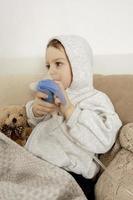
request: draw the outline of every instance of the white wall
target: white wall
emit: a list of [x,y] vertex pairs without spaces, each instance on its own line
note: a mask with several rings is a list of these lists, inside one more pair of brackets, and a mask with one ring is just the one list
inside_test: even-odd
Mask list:
[[79,34],[87,39],[92,47],[95,57],[95,72],[108,73],[133,73],[133,0],[0,0],[0,73],[20,73],[41,71],[43,66],[42,57],[44,53],[44,48],[49,37],[60,34]]

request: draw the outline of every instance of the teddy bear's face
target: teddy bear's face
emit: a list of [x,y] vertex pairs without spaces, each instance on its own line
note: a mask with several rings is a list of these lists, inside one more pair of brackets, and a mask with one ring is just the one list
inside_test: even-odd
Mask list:
[[20,139],[24,137],[24,130],[27,125],[26,115],[25,108],[22,106],[17,105],[13,106],[12,105],[10,106],[4,106],[6,107],[1,106],[0,109],[0,131],[2,132],[9,137],[14,140]]

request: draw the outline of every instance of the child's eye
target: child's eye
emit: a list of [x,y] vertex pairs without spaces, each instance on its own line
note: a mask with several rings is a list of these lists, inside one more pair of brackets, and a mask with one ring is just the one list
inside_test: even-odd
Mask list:
[[56,66],[62,66],[63,63],[61,62],[56,62],[56,64],[55,62]]
[[50,67],[50,65],[48,64],[46,64],[46,68],[49,69]]

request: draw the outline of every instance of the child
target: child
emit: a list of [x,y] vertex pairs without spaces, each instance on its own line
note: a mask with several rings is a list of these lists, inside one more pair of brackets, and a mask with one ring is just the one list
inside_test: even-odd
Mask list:
[[99,168],[98,164],[94,161],[93,156],[99,154],[107,152],[111,148],[115,141],[117,133],[122,124],[117,114],[116,113],[112,104],[108,97],[103,93],[93,88],[93,78],[92,69],[93,61],[91,48],[85,39],[75,35],[64,35],[62,36],[54,37],[48,43],[46,51],[46,66],[51,77],[59,86],[66,99],[66,105],[62,104],[59,98],[55,98],[55,102],[52,104],[43,100],[48,96],[45,94],[37,91],[35,100],[28,102],[26,106],[27,114],[29,123],[36,126],[33,131],[28,140],[25,147],[31,152],[41,158],[68,171],[75,179],[83,190],[87,198],[89,198],[90,191],[89,187],[92,187],[91,179],[98,173]]

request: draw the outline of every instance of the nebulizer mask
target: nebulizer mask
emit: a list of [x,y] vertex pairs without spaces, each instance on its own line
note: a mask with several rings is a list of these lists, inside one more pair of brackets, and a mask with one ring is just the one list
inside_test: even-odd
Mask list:
[[55,97],[59,98],[62,104],[65,105],[66,103],[65,97],[64,96],[60,88],[57,83],[53,80],[52,79],[50,75],[48,74],[47,74],[44,79],[38,81],[34,83],[30,84],[30,88],[35,91],[38,91],[44,93],[48,95],[48,97],[44,99],[43,100],[50,103],[54,103],[54,99]]

